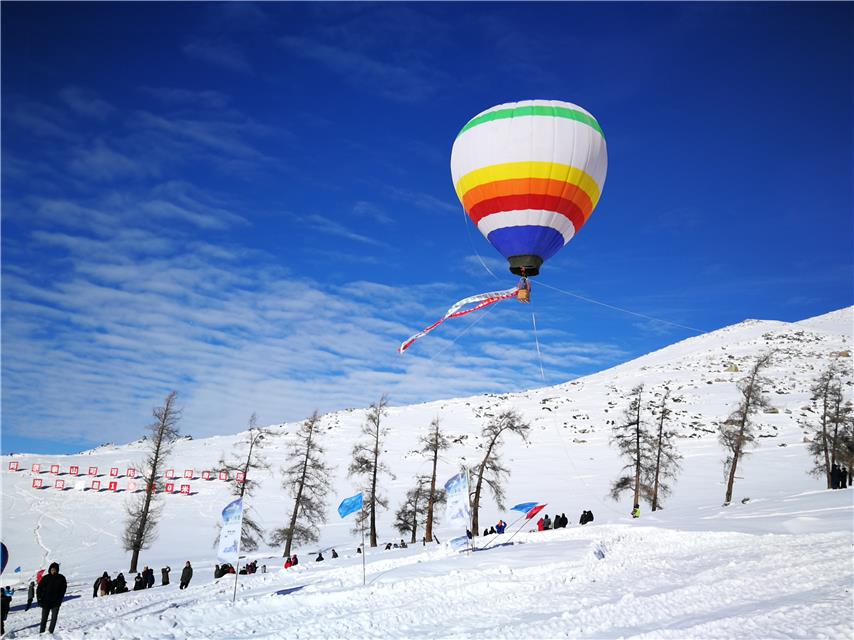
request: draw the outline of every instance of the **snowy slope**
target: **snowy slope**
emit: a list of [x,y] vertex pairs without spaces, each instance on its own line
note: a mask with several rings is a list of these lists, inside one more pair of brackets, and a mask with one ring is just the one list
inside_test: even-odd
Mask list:
[[[339,500],[357,491],[345,471],[365,410],[342,411],[323,416],[329,459],[337,466],[328,520],[318,545],[295,550],[307,561],[309,552],[333,546],[343,555],[337,562],[246,578],[237,605],[225,605],[227,586],[211,588],[215,523],[229,496],[225,482],[192,480],[193,496],[167,495],[158,541],[142,556],[141,563],[178,568],[189,558],[197,570],[192,589],[179,593],[174,587],[94,601],[85,596],[96,574],[127,570],[128,556],[119,545],[126,493],[31,488],[31,464],[98,467],[100,473],[139,465],[144,455],[142,444],[103,447],[73,456],[20,455],[2,458],[2,538],[12,552],[8,570],[20,564],[25,579],[54,559],[84,598],[62,607],[71,636],[132,637],[134,625],[145,625],[147,637],[212,637],[243,637],[234,630],[235,615],[244,623],[241,634],[274,637],[285,628],[301,630],[300,637],[433,636],[464,637],[555,636],[754,637],[761,634],[844,637],[852,630],[851,593],[852,493],[822,491],[823,483],[811,477],[803,440],[810,384],[833,355],[851,351],[852,307],[798,323],[750,320],[678,343],[606,371],[557,386],[515,394],[479,396],[389,409],[386,458],[398,479],[384,483],[392,508],[378,519],[382,542],[401,539],[391,526],[393,515],[414,475],[429,468],[413,449],[435,415],[456,442],[439,468],[442,481],[479,456],[480,428],[503,408],[516,408],[533,426],[529,445],[508,439],[503,450],[512,475],[507,487],[507,502],[548,501],[547,513],[566,512],[571,524],[566,531],[516,536],[522,544],[462,556],[443,546],[369,553],[369,590],[360,589],[361,573],[349,524],[334,513]],[[605,496],[621,464],[608,444],[610,421],[620,418],[629,389],[643,381],[652,399],[666,382],[680,401],[673,405],[684,469],[664,510],[631,522],[628,499],[616,504]],[[759,447],[740,465],[734,500],[750,497],[752,502],[723,509],[722,451],[715,438],[715,427],[730,414],[736,399],[736,384],[758,354],[774,348],[770,393],[777,413],[762,414]],[[278,474],[295,425],[280,425],[267,453],[272,466],[252,504],[266,528],[282,526],[291,506]],[[213,468],[222,453],[238,450],[239,435],[179,441],[170,460],[177,473]],[[513,519],[486,497],[480,523]],[[596,522],[581,529],[576,523],[581,509],[593,509]],[[279,566],[274,548],[258,552],[272,568]],[[442,523],[437,532],[443,542],[460,531]],[[11,629],[21,629],[28,617],[13,611]],[[7,473],[8,461],[16,460],[27,472]],[[282,597],[273,593],[297,587],[301,590]],[[594,549],[605,549],[605,559],[597,560]],[[54,477],[44,472],[38,476],[52,485]],[[851,357],[838,358],[850,371]]]

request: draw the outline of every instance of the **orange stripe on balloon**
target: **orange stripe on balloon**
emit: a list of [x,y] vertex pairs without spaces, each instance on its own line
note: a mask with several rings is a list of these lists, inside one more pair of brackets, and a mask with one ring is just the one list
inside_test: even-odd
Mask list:
[[[496,198],[527,195],[531,197],[531,202],[535,202],[536,196],[545,196],[557,198],[571,202],[582,212],[585,221],[590,217],[593,207],[590,197],[581,189],[566,189],[568,183],[558,180],[530,178],[501,180],[488,183],[472,188],[463,195],[462,203],[465,210],[470,213],[479,203]],[[535,209],[547,208],[547,207],[531,206],[521,207]]]

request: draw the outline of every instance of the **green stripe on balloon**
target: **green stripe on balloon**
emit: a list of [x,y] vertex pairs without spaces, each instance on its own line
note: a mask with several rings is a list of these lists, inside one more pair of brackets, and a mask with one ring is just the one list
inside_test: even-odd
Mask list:
[[465,125],[458,136],[476,126],[488,122],[509,118],[531,116],[540,116],[559,117],[579,121],[593,128],[604,137],[604,133],[595,118],[582,112],[562,107],[533,105],[499,110],[486,113],[473,119]]

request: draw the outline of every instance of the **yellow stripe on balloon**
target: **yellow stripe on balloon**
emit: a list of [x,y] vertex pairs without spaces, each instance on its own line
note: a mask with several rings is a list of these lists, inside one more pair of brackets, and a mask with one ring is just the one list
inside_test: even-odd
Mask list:
[[581,189],[589,196],[594,209],[600,197],[600,187],[590,175],[580,169],[565,165],[548,162],[530,161],[525,161],[493,165],[474,170],[461,177],[455,187],[458,197],[462,203],[464,194],[473,188],[502,180],[534,178],[556,180],[568,183]]

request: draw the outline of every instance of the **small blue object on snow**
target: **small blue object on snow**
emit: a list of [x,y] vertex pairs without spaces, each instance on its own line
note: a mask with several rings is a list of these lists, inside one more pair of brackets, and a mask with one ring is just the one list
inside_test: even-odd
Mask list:
[[19,566],[15,568],[14,572],[16,573],[20,573],[21,571],[21,567]]
[[361,510],[363,506],[363,494],[361,492],[353,496],[345,499],[339,504],[338,511],[340,517],[343,518],[352,513]]
[[605,558],[605,554],[603,549],[601,548],[598,544],[594,550],[594,554],[596,558],[600,560]]

